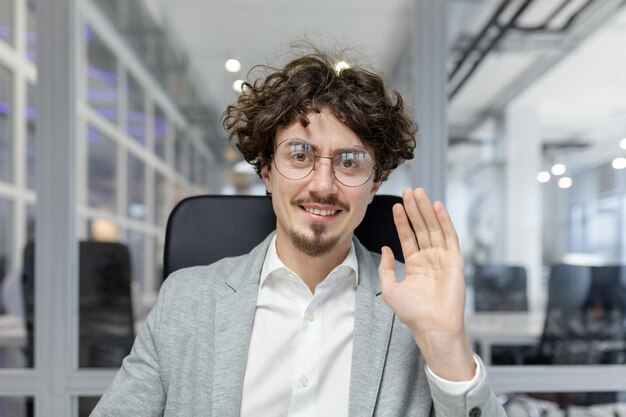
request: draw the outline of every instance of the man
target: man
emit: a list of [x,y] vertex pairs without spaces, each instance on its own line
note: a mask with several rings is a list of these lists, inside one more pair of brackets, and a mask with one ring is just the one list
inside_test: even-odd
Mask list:
[[246,84],[236,104],[227,108],[223,122],[246,159],[254,164],[269,192],[277,219],[276,230],[246,256],[221,260],[215,264],[178,271],[165,282],[155,306],[114,381],[92,415],[97,416],[393,416],[505,416],[486,382],[484,368],[472,352],[464,327],[464,286],[463,263],[454,227],[442,203],[431,203],[423,189],[403,191],[404,206],[395,205],[393,213],[406,264],[396,263],[390,249],[383,247],[382,256],[368,252],[352,235],[381,184],[398,164],[413,157],[416,129],[396,92],[394,100],[386,93],[381,77],[357,67],[335,71],[332,59],[318,52],[296,59],[253,84]]

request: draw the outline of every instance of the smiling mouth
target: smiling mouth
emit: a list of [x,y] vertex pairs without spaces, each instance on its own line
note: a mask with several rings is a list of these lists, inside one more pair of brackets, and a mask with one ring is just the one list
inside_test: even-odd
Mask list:
[[323,216],[331,216],[338,212],[340,210],[322,210],[314,208],[301,207],[309,213],[316,215]]

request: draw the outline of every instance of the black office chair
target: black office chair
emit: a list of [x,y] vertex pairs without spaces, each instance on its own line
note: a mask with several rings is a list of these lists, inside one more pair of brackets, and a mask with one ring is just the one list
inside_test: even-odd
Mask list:
[[120,366],[124,357],[129,354],[135,337],[131,290],[131,260],[128,247],[122,243],[108,242],[82,241],[79,247],[79,306],[79,366],[94,368],[116,368]]
[[[623,266],[588,266],[560,264],[552,267],[549,279],[549,293],[543,334],[535,351],[523,363],[528,364],[588,365],[593,364],[626,364],[626,330],[623,325],[626,314],[623,283],[625,270]],[[571,405],[588,405],[615,402],[617,398],[615,393],[558,393],[551,398],[564,409]]]
[[527,286],[527,275],[525,267],[497,264],[487,264],[485,265],[474,265],[473,283],[474,289],[474,308],[476,312],[493,311],[528,311]]
[[[240,196],[206,195],[187,198],[178,203],[170,215],[167,225],[164,253],[164,279],[173,272],[184,267],[210,264],[222,258],[245,254],[264,239],[276,226],[276,220],[272,207],[271,197],[261,196]],[[363,221],[355,231],[355,235],[366,248],[379,253],[382,245],[391,247],[397,260],[404,261],[401,246],[393,220],[392,207],[395,203],[402,203],[402,197],[386,195],[377,195],[369,206]]]
[[[474,289],[474,311],[479,312],[505,312],[528,311],[527,282],[527,275],[525,267],[500,264],[479,264],[473,266],[473,273],[470,278]],[[491,348],[491,363],[495,365],[509,365],[520,364],[533,348],[532,346],[504,346],[498,345]]]
[[565,364],[619,364],[626,363],[626,330],[623,323],[626,317],[621,280],[623,266],[586,266],[561,264],[553,267],[550,275],[548,300],[544,330],[538,348],[538,355],[534,358],[536,363]]
[[[91,368],[118,368],[121,364],[122,360],[130,351],[134,338],[134,324],[131,297],[131,262],[128,248],[124,244],[105,242],[84,241],[79,243],[79,366]],[[34,288],[35,276],[34,260],[35,246],[31,241],[25,247],[22,279],[27,337],[26,357],[29,366],[33,366],[35,290]]]

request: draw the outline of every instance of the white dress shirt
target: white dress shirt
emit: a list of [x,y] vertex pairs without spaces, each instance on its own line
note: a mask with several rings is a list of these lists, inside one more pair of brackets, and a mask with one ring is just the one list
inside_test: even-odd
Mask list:
[[[285,266],[278,257],[274,238],[269,247],[261,273],[256,311],[251,334],[242,393],[241,416],[288,417],[347,417],[348,407],[354,324],[355,291],[358,284],[358,262],[353,244],[346,259],[331,272],[316,288],[314,295],[299,276]],[[478,368],[474,380],[466,382],[449,382],[437,376],[427,368],[428,377],[443,389],[453,394],[462,394],[473,386],[482,372],[480,362],[476,360]]]

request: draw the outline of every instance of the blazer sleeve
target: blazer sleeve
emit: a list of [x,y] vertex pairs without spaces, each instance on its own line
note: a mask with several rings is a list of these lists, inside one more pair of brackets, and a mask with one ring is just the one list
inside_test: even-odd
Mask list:
[[427,378],[433,401],[434,413],[430,414],[439,417],[507,417],[506,413],[493,392],[487,380],[487,373],[484,364],[482,364],[482,371],[479,376],[477,383],[464,394],[460,395],[452,395],[443,391],[428,375]]
[[161,375],[161,364],[159,360],[158,342],[159,338],[159,327],[166,298],[168,284],[167,279],[159,294],[157,302],[151,311],[136,338],[130,354],[124,360],[112,383],[90,415],[92,417],[120,417],[124,416],[145,417],[155,417],[163,415],[166,401],[166,392]]

